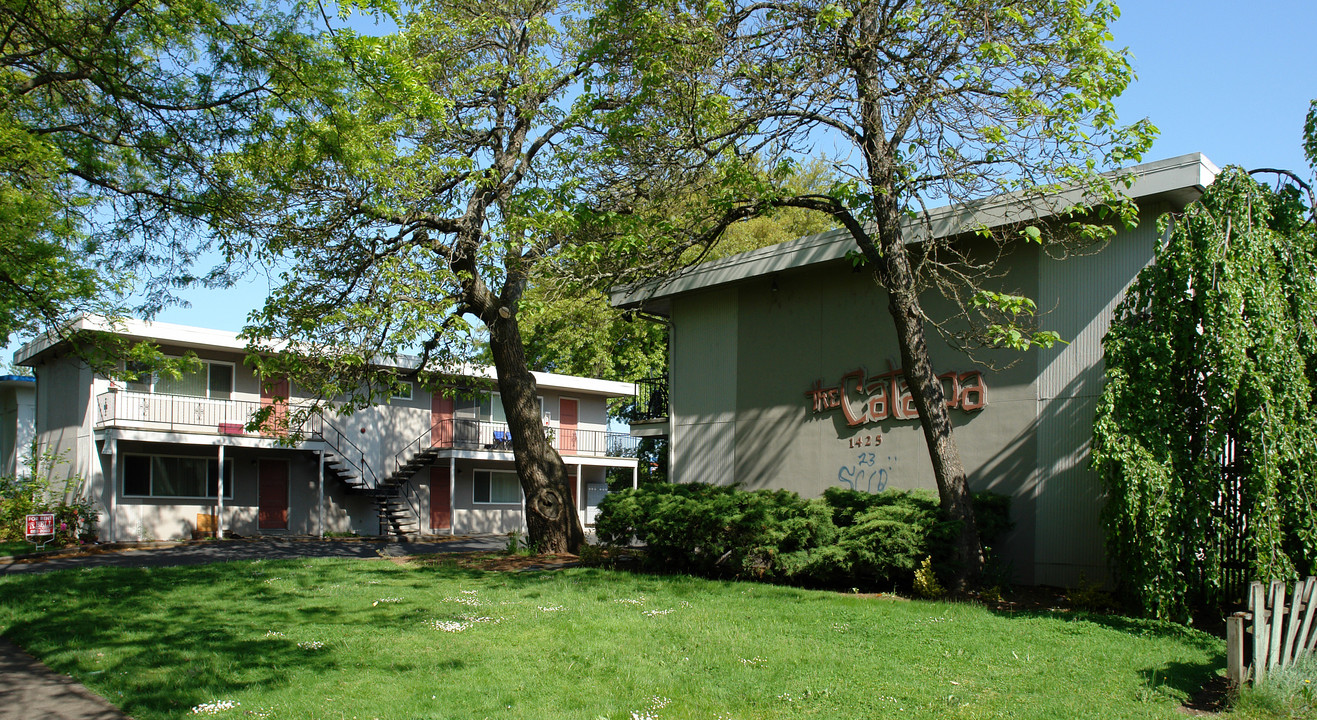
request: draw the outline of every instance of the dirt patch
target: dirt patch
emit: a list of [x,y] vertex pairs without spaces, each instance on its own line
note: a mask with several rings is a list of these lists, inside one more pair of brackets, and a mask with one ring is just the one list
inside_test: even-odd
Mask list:
[[1215,716],[1228,710],[1230,702],[1230,690],[1229,681],[1224,676],[1213,676],[1211,680],[1178,709],[1183,715],[1197,717],[1206,717]]
[[452,563],[461,568],[474,570],[498,572],[518,572],[560,569],[580,565],[580,560],[578,556],[567,554],[532,555],[510,554],[494,551],[463,553],[447,554],[435,556],[389,558],[397,562],[417,561],[427,564]]

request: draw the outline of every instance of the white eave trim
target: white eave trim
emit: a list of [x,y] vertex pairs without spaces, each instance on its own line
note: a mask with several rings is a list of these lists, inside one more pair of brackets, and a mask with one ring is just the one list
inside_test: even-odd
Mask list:
[[[124,337],[197,350],[213,350],[242,353],[247,352],[247,344],[232,332],[159,322],[152,322],[130,319],[115,321],[93,316],[81,316],[68,325],[68,334],[84,331],[96,331],[116,334]],[[609,397],[633,397],[636,392],[634,383],[628,383],[547,373],[533,373],[539,389],[562,390]],[[61,338],[47,334],[24,345],[15,353],[14,360],[16,364],[22,365],[58,344]],[[493,368],[464,365],[456,375],[463,377],[497,379]],[[379,366],[409,369],[417,367],[419,359],[410,355],[377,362]]]
[[[610,294],[610,303],[616,307],[642,307],[649,301],[774,273],[843,259],[856,246],[849,232],[843,228],[761,248],[692,267],[660,283],[614,289]],[[1040,208],[1013,195],[992,198],[965,206],[947,206],[930,210],[929,219],[935,237],[945,237],[981,227],[998,227],[1047,216],[1083,200],[1079,190],[1057,194],[1050,208]],[[1193,153],[1132,167],[1120,172],[1134,174],[1135,182],[1124,194],[1134,200],[1180,191],[1192,191],[1199,194],[1214,181],[1219,169],[1201,153]],[[912,222],[906,231],[913,243],[923,236],[923,228]]]

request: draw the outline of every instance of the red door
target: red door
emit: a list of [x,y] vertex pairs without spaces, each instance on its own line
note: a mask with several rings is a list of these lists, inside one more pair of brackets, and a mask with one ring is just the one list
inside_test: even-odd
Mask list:
[[451,499],[449,473],[449,466],[432,467],[430,471],[430,526],[432,530],[451,529]]
[[258,462],[258,528],[263,529],[288,529],[288,499],[289,489],[288,464],[284,461],[263,459]]
[[560,398],[559,428],[559,451],[563,454],[575,454],[577,450],[578,403],[576,399]]
[[432,425],[431,446],[445,448],[452,447],[453,433],[454,401],[452,397],[447,397],[441,392],[432,393],[432,409],[431,413]]
[[262,409],[273,404],[274,408],[266,422],[262,424],[262,434],[269,435],[286,436],[288,429],[288,412],[289,382],[287,378],[279,380],[263,380],[261,384],[261,403]]

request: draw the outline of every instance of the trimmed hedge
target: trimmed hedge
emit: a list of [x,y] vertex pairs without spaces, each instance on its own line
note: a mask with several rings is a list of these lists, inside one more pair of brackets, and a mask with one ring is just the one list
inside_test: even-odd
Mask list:
[[[876,588],[909,587],[915,570],[925,557],[932,556],[936,567],[948,570],[958,523],[945,518],[933,493],[925,491],[889,491],[873,494],[841,488],[829,488],[820,499],[805,500],[792,491],[746,491],[736,487],[693,484],[655,484],[610,493],[600,504],[595,528],[602,543],[625,544],[635,537],[646,544],[648,561],[665,569],[713,577],[749,578],[809,586]],[[985,493],[975,495],[975,512],[984,545],[990,545],[1010,528],[1008,497]]]

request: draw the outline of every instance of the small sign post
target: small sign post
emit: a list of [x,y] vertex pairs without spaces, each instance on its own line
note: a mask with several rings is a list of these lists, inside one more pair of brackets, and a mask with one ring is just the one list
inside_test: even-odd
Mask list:
[[[34,543],[38,552],[54,538],[55,532],[54,514],[35,514],[26,516],[26,530],[25,535],[28,541]],[[33,537],[50,536],[43,542],[37,542]]]

